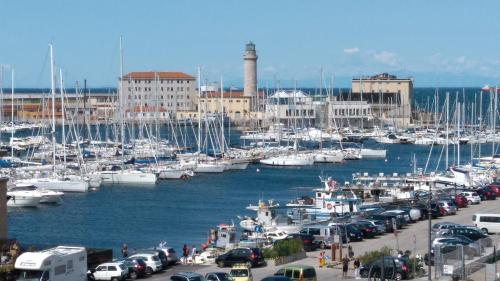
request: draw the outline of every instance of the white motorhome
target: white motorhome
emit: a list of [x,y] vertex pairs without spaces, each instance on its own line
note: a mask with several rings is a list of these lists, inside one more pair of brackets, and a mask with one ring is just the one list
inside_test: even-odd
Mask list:
[[27,252],[20,255],[15,262],[15,267],[19,272],[19,281],[87,281],[87,256],[86,249],[82,247],[77,247],[59,246],[57,247],[37,252]]

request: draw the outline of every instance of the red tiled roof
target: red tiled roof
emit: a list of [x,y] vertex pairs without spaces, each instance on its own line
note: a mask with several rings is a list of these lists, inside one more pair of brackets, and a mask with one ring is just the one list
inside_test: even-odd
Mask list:
[[194,79],[196,78],[192,76],[182,72],[176,72],[154,71],[150,71],[148,72],[131,72],[123,76],[123,80],[130,79],[155,79],[156,76],[160,79]]

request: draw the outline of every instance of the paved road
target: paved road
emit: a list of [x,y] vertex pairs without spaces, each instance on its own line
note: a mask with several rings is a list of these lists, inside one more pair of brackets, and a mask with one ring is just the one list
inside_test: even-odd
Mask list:
[[[401,250],[411,250],[413,253],[415,248],[417,253],[422,254],[427,253],[428,238],[427,240],[428,226],[428,221],[421,221],[410,225],[398,233],[397,237],[393,234],[388,234],[372,239],[366,239],[361,242],[351,243],[355,256],[386,246],[396,249],[398,245]],[[473,205],[459,211],[457,215],[444,217],[433,221],[433,223],[440,221],[448,221],[463,224],[472,224],[472,215],[479,212],[486,213],[500,213],[500,202],[496,201],[486,201],[478,205]],[[162,280],[167,281],[173,273],[184,271],[194,271],[203,274],[208,272],[219,271],[229,272],[230,268],[219,268],[215,265],[199,265],[193,266],[180,265],[170,268],[162,273],[151,276],[146,280]],[[332,280],[332,278],[341,278],[341,268],[318,269],[318,252],[309,252],[307,258],[293,263],[311,265],[317,267],[318,280]],[[257,281],[276,272],[279,267],[269,265],[265,267],[252,269],[253,275],[253,279]],[[498,243],[500,240],[497,235],[494,239]]]

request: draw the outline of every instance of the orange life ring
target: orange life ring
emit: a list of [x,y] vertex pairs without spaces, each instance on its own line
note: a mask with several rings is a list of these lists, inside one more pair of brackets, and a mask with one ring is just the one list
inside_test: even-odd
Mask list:
[[326,206],[328,210],[331,210],[332,208],[332,204],[330,203],[329,202]]

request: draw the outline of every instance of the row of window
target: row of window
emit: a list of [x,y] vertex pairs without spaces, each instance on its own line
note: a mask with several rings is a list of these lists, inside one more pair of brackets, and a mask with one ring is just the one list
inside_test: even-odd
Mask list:
[[[174,80],[170,79],[168,80],[159,80],[162,85],[164,82],[165,81],[165,84],[172,84],[175,82],[178,84],[182,84],[184,83],[189,84],[190,82],[190,80]],[[151,84],[153,80],[134,80],[133,79],[133,83],[138,84],[142,82],[144,82],[144,84]],[[131,80],[128,80],[128,83],[131,84],[132,82]]]
[[295,112],[291,109],[287,109],[286,112],[286,116],[314,116],[314,111],[313,109],[305,110],[306,109],[302,110],[296,109]]
[[[235,101],[237,102],[235,103],[239,103],[242,101],[240,100],[239,99]],[[243,100],[244,103],[246,103],[249,101],[245,99],[246,100]],[[208,101],[209,103],[213,101],[210,98]],[[232,101],[234,100],[229,100],[230,103],[234,102]],[[214,101],[215,102],[220,102],[218,101]],[[202,101],[204,101],[203,99]]]
[[[149,87],[140,88],[142,87],[137,87],[131,88],[133,87],[128,87],[128,91],[131,92],[132,90],[139,91],[144,90],[144,92],[152,92],[154,89],[155,88]],[[160,87],[160,91],[174,91],[174,87]],[[177,87],[176,86],[175,91],[184,91],[184,87]],[[186,91],[190,91],[190,87],[186,87]]]
[[[137,99],[142,100],[140,99],[151,100],[155,100],[155,97],[152,95],[134,95],[133,98],[137,100]],[[162,95],[158,98],[161,100],[166,99],[174,99],[174,95]],[[184,99],[184,96],[182,95],[175,95],[175,99]],[[128,97],[129,100],[132,99],[132,95],[129,94]],[[189,95],[188,94],[185,98],[189,100]]]
[[[178,102],[176,103],[171,102],[163,103],[163,102],[159,104],[160,107],[164,107],[165,105],[169,107],[175,106],[173,105],[176,104],[177,107],[184,107],[184,104],[187,107],[189,107],[190,103],[189,102],[183,103],[185,102]],[[131,103],[128,103],[128,106],[129,108],[135,106]],[[146,103],[145,102],[144,107],[148,107],[148,104]],[[157,105],[152,104],[154,105],[150,105],[154,108]]]
[[[335,109],[334,111],[334,115],[360,115],[360,109]],[[371,113],[371,110],[365,108],[365,109],[362,110],[364,116]]]

